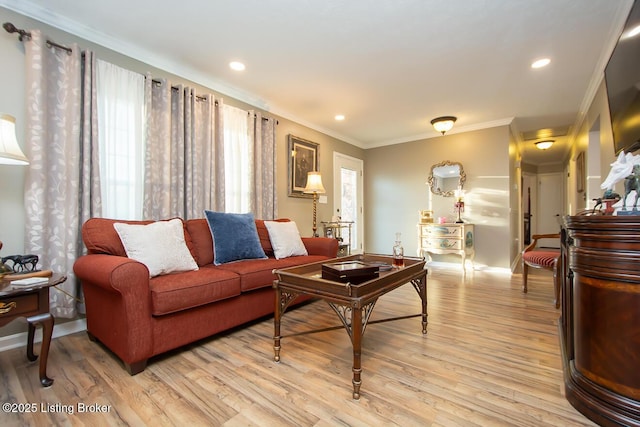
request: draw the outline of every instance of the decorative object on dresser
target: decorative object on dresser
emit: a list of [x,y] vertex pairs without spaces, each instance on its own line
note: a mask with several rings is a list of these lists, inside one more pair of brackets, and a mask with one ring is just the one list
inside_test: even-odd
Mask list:
[[529,267],[546,269],[553,272],[555,303],[556,308],[560,308],[560,282],[559,267],[560,251],[557,249],[542,249],[538,247],[539,240],[546,239],[554,239],[558,240],[561,234],[557,233],[555,234],[541,234],[532,236],[533,241],[525,248],[522,254],[523,288],[523,293],[528,293],[528,271]]
[[420,222],[421,224],[432,223],[434,222],[433,210],[420,210],[419,212]]
[[418,223],[418,256],[425,256],[427,253],[432,261],[431,254],[455,254],[461,256],[462,270],[466,274],[465,266],[467,256],[472,262],[472,267],[475,254],[474,224],[465,223],[424,224]]
[[640,341],[637,336],[640,326],[640,216],[585,215],[564,217],[561,235],[561,259],[560,264],[562,292],[561,316],[559,324],[566,398],[576,409],[599,425],[640,425]]

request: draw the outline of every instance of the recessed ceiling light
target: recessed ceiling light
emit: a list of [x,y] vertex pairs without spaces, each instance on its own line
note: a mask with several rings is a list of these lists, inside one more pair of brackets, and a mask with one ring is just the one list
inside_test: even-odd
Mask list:
[[345,120],[345,116],[341,114],[339,114],[335,116],[335,120],[337,121],[341,121]]
[[241,71],[245,70],[245,66],[243,63],[236,61],[234,61],[229,64],[230,68],[236,71]]
[[543,58],[533,62],[531,65],[532,68],[541,68],[546,66],[552,61],[548,58]]

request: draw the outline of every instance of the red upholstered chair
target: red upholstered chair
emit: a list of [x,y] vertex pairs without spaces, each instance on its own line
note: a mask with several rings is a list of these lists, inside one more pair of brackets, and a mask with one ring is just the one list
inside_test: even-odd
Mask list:
[[560,276],[558,272],[560,261],[560,253],[559,249],[538,249],[537,244],[540,239],[560,239],[560,234],[541,234],[539,235],[533,235],[531,244],[525,248],[522,254],[523,286],[523,292],[527,294],[528,288],[528,271],[529,267],[546,269],[553,272],[555,299],[555,305],[557,309],[560,305]]

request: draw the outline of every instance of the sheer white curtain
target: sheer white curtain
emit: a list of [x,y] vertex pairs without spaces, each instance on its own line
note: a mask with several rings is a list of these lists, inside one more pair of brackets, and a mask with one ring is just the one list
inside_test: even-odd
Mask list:
[[104,61],[97,60],[96,65],[100,158],[103,209],[102,216],[120,219],[142,219],[144,179],[144,164],[146,120],[145,113],[145,77],[138,73],[133,72]]
[[225,105],[223,111],[223,123],[225,163],[225,212],[244,213],[254,211],[253,194],[254,188],[254,149],[253,138],[250,134],[250,114],[245,110]]

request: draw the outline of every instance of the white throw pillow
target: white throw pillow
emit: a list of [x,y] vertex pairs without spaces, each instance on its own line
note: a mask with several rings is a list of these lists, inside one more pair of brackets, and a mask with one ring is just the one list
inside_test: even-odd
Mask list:
[[265,226],[268,230],[269,236],[274,252],[275,258],[280,259],[295,256],[309,255],[301,239],[296,223],[293,221],[284,222],[272,221],[264,221]]
[[187,247],[184,237],[183,222],[179,219],[173,219],[168,221],[159,221],[145,225],[118,223],[114,223],[114,228],[119,235],[128,257],[146,265],[152,277],[173,272],[198,270],[198,266]]

